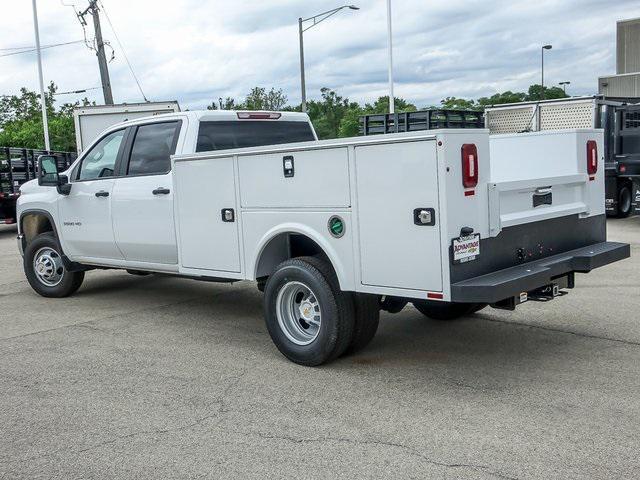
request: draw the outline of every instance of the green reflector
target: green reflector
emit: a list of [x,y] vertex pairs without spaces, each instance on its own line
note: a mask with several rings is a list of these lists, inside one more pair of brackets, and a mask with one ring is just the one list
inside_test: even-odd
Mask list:
[[340,235],[343,233],[344,229],[344,225],[341,219],[337,218],[333,218],[331,221],[331,225],[330,226],[331,232],[335,235]]

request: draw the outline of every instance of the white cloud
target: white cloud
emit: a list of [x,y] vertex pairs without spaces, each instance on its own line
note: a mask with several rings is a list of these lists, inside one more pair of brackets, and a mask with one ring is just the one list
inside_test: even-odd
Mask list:
[[[437,103],[446,96],[478,97],[509,89],[522,90],[539,80],[540,45],[551,42],[555,47],[546,55],[546,78],[549,84],[570,80],[572,94],[595,94],[598,75],[614,73],[615,20],[640,16],[640,6],[632,0],[540,0],[536,2],[491,0],[394,0],[394,51],[397,94],[421,106]],[[340,2],[320,0],[172,0],[102,0],[150,100],[178,99],[183,107],[200,108],[221,96],[243,97],[253,85],[283,88],[293,103],[299,101],[299,79],[297,19],[332,8]],[[362,10],[342,12],[304,34],[308,93],[315,98],[324,85],[361,102],[386,94],[386,10],[384,0],[353,0]],[[54,80],[62,91],[100,86],[96,56],[81,44],[53,48],[44,52],[45,81]],[[51,44],[82,38],[82,31],[71,9],[54,0],[38,2],[42,44]],[[34,44],[30,1],[2,0],[3,26],[0,32],[0,48]],[[17,92],[22,85],[35,90],[37,84],[35,54],[0,57],[0,94]],[[103,33],[115,49],[116,59],[109,64],[115,101],[142,101],[107,21],[103,16]],[[91,91],[89,96],[101,102],[100,91]],[[75,0],[77,9],[86,7],[86,0]]]

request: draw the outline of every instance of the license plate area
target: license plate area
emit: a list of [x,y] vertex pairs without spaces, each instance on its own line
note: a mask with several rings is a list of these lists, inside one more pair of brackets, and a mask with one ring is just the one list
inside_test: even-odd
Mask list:
[[480,234],[471,234],[473,235],[457,237],[452,240],[453,263],[456,264],[464,263],[475,260],[480,254]]

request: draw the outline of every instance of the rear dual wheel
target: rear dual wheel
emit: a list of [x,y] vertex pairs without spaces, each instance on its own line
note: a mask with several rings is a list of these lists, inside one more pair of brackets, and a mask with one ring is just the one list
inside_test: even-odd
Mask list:
[[377,330],[379,314],[377,297],[341,291],[334,271],[328,262],[319,257],[301,257],[284,261],[269,278],[265,287],[265,317],[268,331],[274,343],[281,353],[290,360],[301,365],[316,366],[333,360],[346,353],[357,351],[370,342]]

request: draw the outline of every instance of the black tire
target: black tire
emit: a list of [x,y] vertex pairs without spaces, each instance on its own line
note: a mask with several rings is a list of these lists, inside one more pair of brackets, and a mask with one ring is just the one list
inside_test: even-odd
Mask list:
[[[354,331],[354,304],[350,294],[340,290],[336,275],[329,263],[317,257],[301,257],[288,260],[279,265],[266,283],[264,301],[265,318],[268,331],[274,343],[280,352],[291,361],[306,366],[317,366],[335,359],[344,353],[351,343]],[[294,342],[281,326],[278,317],[278,298],[282,290],[293,282],[297,282],[308,288],[317,299],[322,315],[316,336],[310,343],[302,345]]]
[[424,300],[414,300],[413,303],[414,307],[424,315],[435,320],[454,320],[474,312],[476,308],[481,309],[481,304],[469,303],[441,302]]
[[398,313],[403,310],[408,303],[408,300],[399,297],[389,296],[380,297],[379,304],[379,308],[393,314]]
[[352,354],[362,349],[368,345],[374,337],[377,331],[379,325],[380,311],[380,301],[378,295],[373,295],[358,293],[352,294],[355,309],[354,328],[353,337],[350,344],[344,354]]
[[632,209],[632,194],[629,186],[626,185],[619,189],[618,193],[618,197],[617,218],[624,218],[628,217],[631,213]]
[[[84,279],[84,272],[71,272],[67,270],[61,262],[62,254],[62,250],[53,232],[46,232],[39,235],[29,243],[25,251],[23,262],[23,266],[26,277],[33,290],[43,297],[60,298],[66,297],[76,292],[80,287]],[[36,255],[47,249],[52,252],[50,256],[56,263],[54,264],[56,273],[61,277],[57,283],[53,284],[46,284],[42,277],[36,272],[34,262]]]

